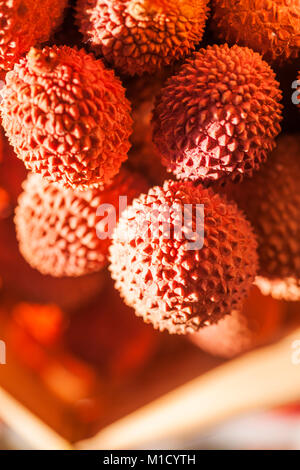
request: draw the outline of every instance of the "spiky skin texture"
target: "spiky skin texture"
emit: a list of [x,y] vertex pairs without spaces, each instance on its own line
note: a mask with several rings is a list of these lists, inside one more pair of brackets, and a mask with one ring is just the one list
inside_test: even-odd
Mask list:
[[125,96],[125,90],[112,71],[106,69],[102,62],[84,51],[64,46],[60,47],[53,46],[40,50],[32,49],[26,58],[22,59],[6,77],[6,86],[3,92],[3,100],[1,109],[3,126],[10,141],[19,157],[23,160],[27,169],[40,174],[50,181],[57,182],[66,187],[84,189],[108,184],[118,172],[122,163],[127,158],[132,122],[130,115],[130,105]]
[[[148,195],[140,195],[122,215],[113,235],[113,242],[110,249],[110,270],[116,286],[127,304],[135,308],[136,314],[159,330],[167,330],[171,333],[184,334],[198,330],[203,326],[215,323],[228,314],[238,305],[247,294],[256,272],[257,265],[256,242],[250,225],[234,204],[230,204],[212,191],[199,186],[195,188],[191,183],[169,181],[165,182],[163,187],[156,186],[149,190]],[[205,220],[200,217],[196,220],[196,204],[204,204]],[[180,216],[184,222],[182,231],[177,229]],[[200,243],[197,247],[189,247],[191,239]],[[203,248],[201,241],[201,231],[204,227],[205,232]],[[165,230],[165,224],[170,222],[170,236]],[[188,233],[190,228],[198,234],[193,238]],[[182,215],[187,208],[187,216]]]
[[269,61],[274,61],[281,63],[299,57],[300,51],[300,4],[298,0],[213,0],[212,4],[213,16],[211,23],[213,28],[217,33],[220,39],[225,40],[231,44],[238,44],[243,46],[247,46],[260,53]]
[[153,139],[165,165],[180,179],[208,182],[225,178],[240,179],[246,175],[251,176],[254,170],[258,169],[275,145],[274,139],[280,131],[281,111],[281,92],[273,71],[260,56],[249,49],[236,46],[229,48],[227,44],[219,46],[210,46],[195,53],[180,70],[178,74],[169,79],[158,100],[153,114]]
[[215,356],[227,358],[231,358],[259,346],[274,340],[278,334],[284,318],[284,306],[270,297],[266,297],[261,294],[258,288],[253,287],[241,310],[235,310],[228,316],[220,321],[217,325],[213,325],[203,329],[199,332],[190,336],[191,341],[205,351]]
[[163,66],[171,64],[176,60],[186,57],[202,39],[207,15],[207,0],[78,0],[77,13],[80,29],[89,45],[99,54],[103,55],[107,61],[124,74],[133,75],[141,75],[146,72],[153,73]]
[[[40,175],[30,174],[24,184],[24,192],[20,195],[15,217],[16,229],[20,252],[29,264],[44,274],[48,274],[56,277],[69,276],[79,276],[100,270],[106,263],[108,248],[111,241],[111,236],[101,239],[102,234],[108,233],[112,228],[119,214],[119,196],[127,196],[129,203],[147,187],[139,175],[132,175],[123,169],[114,180],[111,186],[103,190],[95,189],[84,191],[61,188],[59,185],[47,182]],[[96,213],[101,204],[110,204],[114,207],[108,207],[104,214]],[[112,222],[108,222],[108,214],[113,215],[113,208],[116,212]]]
[[27,53],[31,47],[48,41],[52,32],[62,23],[64,11],[69,0],[43,0],[43,2],[35,0],[1,0],[0,3],[0,69],[10,71],[23,54]]
[[260,262],[259,276],[256,281],[257,284],[265,294],[271,294],[276,298],[288,300],[300,300],[300,162],[300,135],[291,136],[279,137],[277,147],[262,170],[255,175],[253,179],[245,181],[240,185],[230,185],[225,189],[227,195],[235,200],[252,224],[258,239],[258,251]]

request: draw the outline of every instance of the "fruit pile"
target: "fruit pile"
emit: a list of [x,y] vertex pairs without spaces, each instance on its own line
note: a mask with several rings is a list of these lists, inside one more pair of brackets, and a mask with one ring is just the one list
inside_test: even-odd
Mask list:
[[[20,159],[29,171],[18,200],[14,219],[20,252],[30,265],[44,275],[60,278],[81,276],[108,269],[124,302],[156,330],[185,335],[205,350],[213,354],[230,357],[272,339],[282,326],[283,318],[273,299],[300,302],[300,135],[289,122],[297,106],[292,101],[292,83],[285,79],[288,70],[296,81],[300,68],[300,6],[298,0],[234,0],[78,0],[73,2],[50,0],[41,3],[30,0],[7,0],[0,4],[0,65],[5,77],[1,106],[2,125],[11,147],[9,157],[17,172]],[[4,185],[2,206],[5,214],[6,194]],[[8,189],[15,194],[20,192],[16,187]],[[274,297],[268,303],[262,295]]]

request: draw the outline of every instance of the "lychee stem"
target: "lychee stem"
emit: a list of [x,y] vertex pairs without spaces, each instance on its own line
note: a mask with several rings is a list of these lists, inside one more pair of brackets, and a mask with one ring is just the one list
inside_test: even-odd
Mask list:
[[28,65],[34,72],[38,73],[42,73],[49,72],[53,70],[57,62],[57,55],[55,51],[49,51],[46,55],[44,51],[43,51],[34,47],[32,47],[29,52],[27,56],[28,60]]

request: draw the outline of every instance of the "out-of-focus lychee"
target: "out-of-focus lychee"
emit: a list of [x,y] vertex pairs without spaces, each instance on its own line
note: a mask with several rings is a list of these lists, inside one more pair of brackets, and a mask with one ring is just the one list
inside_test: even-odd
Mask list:
[[5,70],[10,70],[19,59],[24,54],[32,47],[48,41],[54,30],[62,23],[64,11],[69,0],[45,0],[41,1],[33,0],[2,0],[0,3],[0,16],[1,20],[0,27],[0,69]]
[[278,335],[283,322],[285,309],[283,304],[269,297],[263,296],[257,287],[253,287],[241,310],[235,310],[223,319],[217,324],[204,328],[199,332],[190,336],[191,341],[205,351],[213,355],[226,358],[230,358],[271,341]]
[[231,44],[238,44],[243,46],[247,46],[260,53],[268,60],[282,63],[288,60],[297,58],[300,54],[300,4],[298,0],[213,0],[212,5],[213,15],[211,24],[213,29],[216,31],[220,39],[225,40]]
[[249,179],[238,185],[230,184],[225,189],[226,194],[237,202],[238,206],[243,210],[250,221],[258,238],[258,251],[260,263],[259,275],[255,281],[264,294],[271,294],[276,298],[281,298],[287,300],[300,300],[300,162],[300,135],[284,135],[278,139],[278,145],[261,171],[257,172],[253,178]]
[[124,203],[119,200],[120,195],[126,197],[128,203],[148,187],[140,175],[130,174],[127,170],[122,170],[113,181],[112,185],[103,190],[95,189],[84,191],[60,188],[60,186],[46,181],[40,175],[30,174],[24,184],[24,191],[19,198],[19,202],[16,211],[15,222],[20,251],[28,263],[42,273],[58,277],[67,276],[79,276],[99,270],[105,266],[109,246],[111,242],[111,233]]

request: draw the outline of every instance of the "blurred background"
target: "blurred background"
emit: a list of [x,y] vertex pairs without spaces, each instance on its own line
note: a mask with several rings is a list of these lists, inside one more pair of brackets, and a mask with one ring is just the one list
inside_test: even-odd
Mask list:
[[[300,449],[300,342],[300,307],[299,302],[289,303],[264,296],[254,287],[247,305],[248,310],[281,318],[281,328],[263,345],[234,359],[224,360],[205,353],[191,339],[159,333],[136,317],[131,309],[125,306],[106,271],[78,278],[57,279],[41,275],[24,261],[18,250],[13,221],[14,208],[26,173],[23,163],[15,157],[3,135],[0,169],[0,339],[5,345],[5,364],[0,364],[0,449],[99,448],[206,449]],[[127,82],[128,95],[136,104],[134,148],[130,156],[129,167],[148,173],[150,183],[165,176],[160,163],[147,165],[147,147],[137,139],[138,134],[147,140],[154,88],[149,99],[145,82],[133,79]],[[295,71],[300,69],[299,62],[277,72],[284,94],[285,113],[283,131],[299,131],[299,112],[291,102],[291,84],[295,77]],[[78,36],[71,17],[67,16],[65,25],[55,38],[56,43],[76,43]],[[159,87],[165,77],[158,77]],[[209,31],[204,41],[210,42]]]

